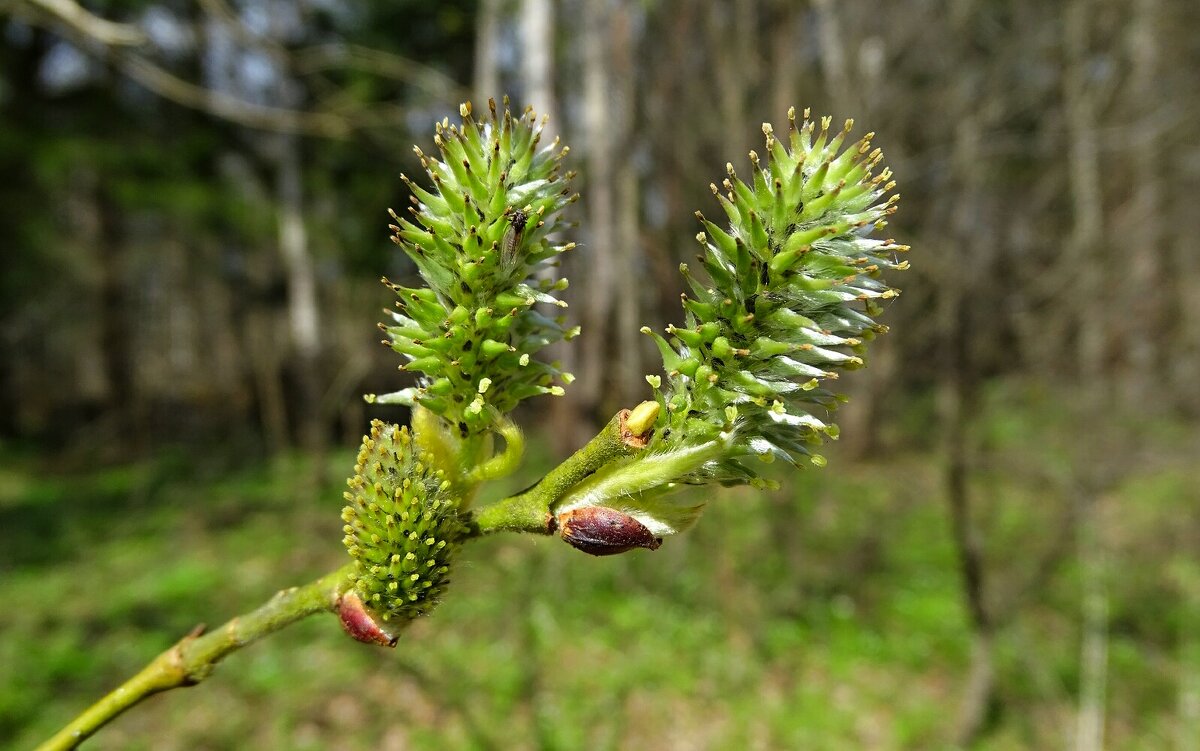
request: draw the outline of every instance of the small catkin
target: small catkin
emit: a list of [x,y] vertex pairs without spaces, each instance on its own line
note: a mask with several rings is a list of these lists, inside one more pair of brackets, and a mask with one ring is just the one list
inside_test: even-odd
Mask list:
[[354,476],[348,480],[347,503],[342,514],[345,535],[344,543],[356,563],[353,589],[366,609],[376,618],[395,627],[431,611],[448,585],[452,558],[465,532],[456,499],[447,493],[450,487],[441,470],[435,469],[427,456],[418,455],[408,429],[374,420],[358,454]]

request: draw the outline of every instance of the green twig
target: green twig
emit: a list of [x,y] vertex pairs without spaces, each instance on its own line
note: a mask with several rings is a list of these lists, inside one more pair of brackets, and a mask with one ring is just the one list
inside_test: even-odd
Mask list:
[[201,626],[157,657],[137,674],[93,705],[38,748],[38,751],[55,751],[74,748],[123,712],[154,694],[176,688],[195,685],[209,676],[218,662],[230,653],[312,614],[334,610],[339,599],[349,584],[353,564],[349,564],[308,584],[280,591],[270,600],[250,613],[235,617],[218,629],[203,635]]
[[[643,449],[651,422],[644,419],[647,410],[640,407],[633,411],[622,410],[589,442],[533,486],[522,492],[476,510],[473,516],[476,534],[509,531],[548,534],[554,532],[555,524],[552,509],[555,503],[580,482],[611,462],[632,455]],[[657,404],[652,402],[648,404],[656,408]]]
[[467,485],[473,487],[486,481],[496,479],[510,474],[518,468],[524,455],[525,442],[522,432],[518,426],[506,417],[502,417],[497,422],[496,432],[505,442],[504,450],[471,469],[466,476]]

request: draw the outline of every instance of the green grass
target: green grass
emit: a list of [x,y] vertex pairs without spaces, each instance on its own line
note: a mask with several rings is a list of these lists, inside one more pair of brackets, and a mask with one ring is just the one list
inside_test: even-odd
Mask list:
[[[203,685],[153,698],[104,730],[87,746],[92,749],[391,748],[440,749],[875,749],[948,747],[969,658],[970,641],[935,455],[902,454],[864,464],[833,453],[827,469],[803,472],[774,493],[723,490],[694,531],[650,552],[594,560],[551,538],[497,537],[467,547],[444,605],[407,631],[394,652],[360,645],[343,636],[332,617],[313,618],[234,655]],[[107,470],[60,473],[37,457],[9,455],[0,466],[0,674],[0,744],[29,748],[202,620],[214,625],[261,602],[277,588],[312,578],[342,562],[339,477],[353,462],[348,450],[330,458],[328,487],[311,490],[312,466],[297,458],[221,473],[175,457]],[[1103,501],[1112,601],[1108,738],[1113,748],[1164,749],[1181,730],[1176,698],[1181,677],[1195,669],[1200,574],[1194,557],[1200,475],[1185,461],[1162,461],[1116,487]],[[997,637],[997,697],[981,749],[1061,747],[1072,721],[1078,672],[1078,578],[1069,555],[1041,587],[1020,601]],[[1023,581],[1064,496],[1027,475],[982,469],[974,476],[992,580],[1002,590]],[[988,432],[1000,457],[1032,429],[1007,412]]]

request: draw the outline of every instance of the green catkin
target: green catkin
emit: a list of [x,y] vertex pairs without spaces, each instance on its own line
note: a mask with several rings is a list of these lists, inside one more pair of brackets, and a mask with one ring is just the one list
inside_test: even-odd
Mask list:
[[897,195],[884,199],[895,186],[890,169],[879,167],[883,154],[870,146],[871,133],[839,152],[853,121],[831,137],[829,117],[813,123],[806,112],[798,125],[794,108],[789,113],[789,133],[785,143],[764,123],[765,158],[751,151],[752,181],[743,182],[730,164],[721,188],[711,186],[730,223],[725,229],[697,212],[702,231],[697,235],[706,281],[693,276],[686,265],[680,266],[691,293],[684,295],[685,326],[668,328],[669,339],[648,330],[662,353],[666,378],[648,377],[663,408],[651,451],[671,451],[720,439],[728,446],[724,453],[683,481],[757,482],[752,458],[824,465],[815,449],[838,432],[827,416],[844,399],[827,387],[842,371],[861,367],[865,342],[887,329],[876,321],[882,302],[899,294],[883,281],[882,273],[908,268],[899,256],[909,248],[892,240],[872,238],[896,209]]
[[357,457],[354,476],[348,480],[347,503],[342,513],[347,551],[355,561],[354,591],[379,620],[399,625],[432,610],[447,586],[453,555],[465,533],[457,500],[449,494],[450,486],[441,470],[435,469],[429,455],[419,455],[409,430],[374,420]]
[[[550,344],[575,337],[578,331],[534,308],[539,302],[566,307],[551,294],[566,287],[566,280],[550,281],[538,272],[556,263],[557,256],[575,247],[572,243],[558,244],[552,236],[563,209],[579,197],[566,187],[573,173],[562,173],[560,163],[569,150],[558,143],[541,144],[543,123],[529,107],[515,118],[504,100],[502,113],[491,100],[486,117],[476,120],[469,102],[460,106],[461,124],[443,120],[436,127],[437,156],[415,150],[434,188],[430,191],[403,177],[413,196],[408,218],[393,213],[392,238],[413,262],[428,288],[408,288],[385,281],[397,294],[396,309],[388,312],[391,320],[381,325],[390,346],[407,360],[401,369],[418,374],[417,385],[392,394],[366,397],[371,401],[424,406],[448,422],[463,439],[494,429],[498,421],[524,399],[543,394],[561,395],[571,376],[554,365],[531,357]],[[484,393],[478,386],[485,381],[490,385]]]

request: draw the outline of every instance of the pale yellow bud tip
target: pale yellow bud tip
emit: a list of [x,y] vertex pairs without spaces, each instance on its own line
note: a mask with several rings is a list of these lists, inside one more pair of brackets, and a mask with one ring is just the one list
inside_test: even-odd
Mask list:
[[656,421],[660,411],[660,404],[656,401],[644,401],[632,410],[626,419],[625,427],[633,436],[642,435],[648,431]]

